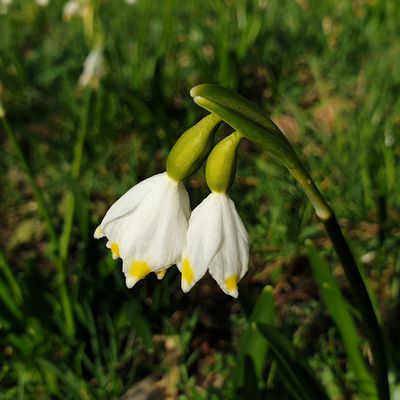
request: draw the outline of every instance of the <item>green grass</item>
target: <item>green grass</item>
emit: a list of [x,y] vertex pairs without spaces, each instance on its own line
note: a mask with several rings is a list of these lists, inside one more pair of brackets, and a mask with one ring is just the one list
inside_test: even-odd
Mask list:
[[[167,153],[179,135],[205,114],[189,97],[190,88],[199,83],[216,83],[235,89],[260,106],[282,126],[336,212],[365,270],[387,336],[394,344],[390,352],[392,389],[398,387],[400,359],[397,350],[399,297],[400,177],[400,73],[400,8],[395,1],[210,1],[138,1],[132,6],[116,1],[95,1],[95,28],[103,33],[107,72],[97,91],[82,91],[77,84],[90,44],[79,19],[63,22],[61,1],[55,0],[44,8],[29,0],[14,1],[0,20],[0,98],[27,165],[23,165],[2,125],[1,131],[0,218],[0,399],[68,398],[87,399],[119,398],[132,386],[149,376],[181,399],[239,399],[243,389],[235,387],[236,359],[248,334],[252,310],[266,284],[274,287],[274,323],[294,342],[329,393],[357,394],[357,384],[335,324],[317,289],[305,254],[304,239],[312,239],[329,263],[347,302],[352,306],[342,271],[308,201],[284,169],[249,142],[242,143],[236,182],[230,191],[251,237],[251,269],[241,283],[239,302],[226,297],[211,279],[202,279],[187,296],[181,292],[178,271],[172,267],[162,282],[151,276],[130,291],[125,286],[119,262],[112,260],[104,245],[91,236],[108,207],[134,183],[164,170]],[[266,352],[259,389],[264,398],[290,398],[271,354]],[[202,171],[185,182],[194,207],[208,194]],[[367,361],[368,345],[361,338],[360,352]],[[360,326],[356,309],[349,308],[358,330]],[[43,193],[42,207],[36,192]],[[64,317],[69,306],[71,321]]]

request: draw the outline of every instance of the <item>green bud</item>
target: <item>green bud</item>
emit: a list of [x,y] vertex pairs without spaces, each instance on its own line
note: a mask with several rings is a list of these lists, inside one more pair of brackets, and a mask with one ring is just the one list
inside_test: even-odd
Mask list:
[[212,148],[214,143],[214,135],[220,122],[220,118],[212,114],[210,114],[201,120],[181,135],[169,153],[166,164],[166,169],[169,176],[176,181],[180,181],[198,170],[202,164]]
[[207,160],[206,167],[206,180],[209,187],[212,192],[219,192],[225,193],[231,186],[234,180],[236,170],[237,154],[237,148],[243,136],[238,132],[236,131],[218,143],[211,152]]

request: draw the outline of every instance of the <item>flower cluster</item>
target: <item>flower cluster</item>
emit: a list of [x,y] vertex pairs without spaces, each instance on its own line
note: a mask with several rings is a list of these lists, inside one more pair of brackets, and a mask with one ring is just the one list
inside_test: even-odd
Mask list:
[[[106,246],[111,249],[113,258],[122,258],[127,288],[131,288],[140,280],[153,271],[161,280],[169,267],[176,264],[181,272],[181,285],[184,292],[188,292],[208,270],[224,292],[234,297],[238,296],[237,284],[248,269],[248,235],[233,202],[226,193],[233,181],[236,164],[236,150],[242,136],[236,131],[213,147],[214,134],[220,122],[214,115],[209,115],[183,134],[172,149],[167,161],[167,171],[149,178],[136,185],[121,197],[108,211],[95,232],[94,238],[104,237],[108,239]],[[182,180],[199,168],[207,156],[206,171],[206,181],[211,190],[210,194],[191,214],[189,197]]]

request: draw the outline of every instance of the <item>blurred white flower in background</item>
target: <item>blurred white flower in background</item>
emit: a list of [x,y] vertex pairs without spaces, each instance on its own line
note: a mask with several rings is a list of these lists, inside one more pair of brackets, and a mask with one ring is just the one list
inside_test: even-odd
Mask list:
[[12,0],[0,0],[0,14],[6,14],[8,10],[8,8],[12,2]]
[[98,88],[101,79],[105,73],[105,64],[103,52],[102,48],[98,46],[91,50],[84,62],[83,71],[79,79],[79,86],[83,88],[90,87],[94,89]]
[[75,0],[71,0],[66,3],[65,4],[63,8],[63,16],[64,20],[68,21],[72,18],[80,15],[81,10],[81,6],[79,2]]
[[128,5],[132,5],[136,3],[138,0],[125,0],[125,1]]
[[90,11],[90,5],[88,1],[86,0],[70,0],[64,4],[63,11],[63,17],[65,21],[68,21],[75,17],[80,17],[84,18]]
[[36,4],[42,7],[44,7],[48,5],[49,4],[49,0],[35,0]]

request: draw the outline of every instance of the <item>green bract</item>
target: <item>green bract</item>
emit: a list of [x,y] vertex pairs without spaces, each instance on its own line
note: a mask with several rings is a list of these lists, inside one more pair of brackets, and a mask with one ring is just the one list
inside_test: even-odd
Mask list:
[[211,114],[201,120],[181,135],[169,153],[166,164],[166,168],[168,175],[176,181],[180,181],[199,169],[212,147],[214,142],[214,135],[220,122],[220,118]]
[[206,180],[209,187],[212,192],[216,192],[225,193],[231,186],[234,180],[236,168],[237,154],[237,148],[243,136],[239,132],[235,132],[230,135],[221,141],[214,147],[209,156],[206,163]]
[[257,107],[240,95],[228,89],[212,84],[201,84],[191,89],[191,95],[197,104],[220,117],[224,121],[250,140],[256,143],[288,168],[293,177],[298,181],[315,208],[316,213],[321,220],[326,220],[330,218],[331,214],[331,209],[322,196],[305,167],[284,135],[268,116]]

